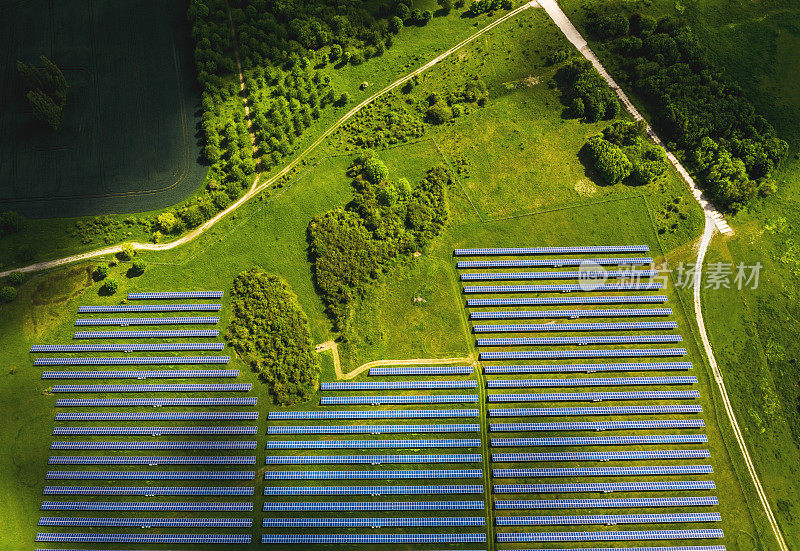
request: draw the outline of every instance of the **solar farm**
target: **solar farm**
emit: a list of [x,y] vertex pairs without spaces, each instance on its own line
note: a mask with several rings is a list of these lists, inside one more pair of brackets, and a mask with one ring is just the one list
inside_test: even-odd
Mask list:
[[[55,425],[42,501],[37,541],[57,548],[162,550],[257,546],[276,549],[355,548],[388,544],[397,549],[511,551],[519,549],[626,549],[669,551],[723,551],[726,544],[714,466],[695,367],[687,358],[678,321],[644,247],[457,250],[455,256],[479,362],[468,364],[372,367],[353,381],[324,380],[314,400],[286,409],[258,402],[251,382],[238,382],[242,370],[206,365],[232,361],[216,330],[179,329],[208,318],[172,318],[174,311],[224,311],[221,304],[198,304],[198,299],[222,300],[219,293],[130,295],[137,308],[81,308],[77,325],[143,325],[143,331],[74,332],[73,340],[97,339],[98,344],[35,343],[30,352],[53,396]],[[596,284],[597,271],[578,283],[532,288],[468,288],[487,269],[500,282],[499,269],[576,270],[584,261],[612,268],[620,285]],[[537,321],[508,326],[507,319]],[[541,270],[534,278],[547,281],[549,273]],[[630,267],[635,286],[622,275]],[[151,330],[146,325],[179,327]]]

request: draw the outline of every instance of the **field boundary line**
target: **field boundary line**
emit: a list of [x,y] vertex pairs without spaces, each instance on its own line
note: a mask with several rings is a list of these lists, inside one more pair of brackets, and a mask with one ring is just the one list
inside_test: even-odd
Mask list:
[[715,381],[722,398],[725,409],[741,451],[748,471],[780,549],[784,551],[789,550],[775,518],[757,472],[751,458],[731,404],[724,381],[713,352],[705,327],[701,299],[702,277],[702,267],[709,244],[717,227],[714,219],[707,214],[705,220],[705,225],[698,251],[696,263],[696,274],[693,283],[693,297],[695,316],[703,346],[713,373]]
[[[260,192],[291,172],[309,153],[317,147],[334,132],[363,108],[382,96],[429,69],[487,32],[527,9],[536,6],[535,2],[524,4],[492,22],[418,68],[386,86],[361,102],[337,120],[304,150],[278,172],[259,184],[260,174],[256,176],[252,186],[245,194],[228,207],[190,232],[175,240],[167,243],[153,243],[131,242],[136,250],[153,251],[163,251],[170,250],[192,241]],[[44,261],[0,272],[0,278],[8,276],[12,271],[31,272],[45,270],[110,254],[121,252],[123,243],[110,246],[53,260]]]
[[615,81],[602,64],[587,42],[556,2],[556,0],[538,0],[538,3],[544,10],[573,46],[589,61],[605,80],[636,121],[641,120],[645,122],[647,135],[658,145],[664,149],[670,162],[689,187],[694,197],[711,221],[722,234],[728,236],[733,235],[733,230],[722,215],[699,188],[694,180],[675,155],[666,146],[649,123],[641,114],[629,98],[626,93]]

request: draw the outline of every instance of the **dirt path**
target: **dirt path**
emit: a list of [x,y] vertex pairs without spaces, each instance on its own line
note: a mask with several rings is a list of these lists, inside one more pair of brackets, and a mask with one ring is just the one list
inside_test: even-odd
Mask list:
[[378,360],[366,363],[351,371],[345,374],[342,372],[337,343],[334,341],[327,341],[315,347],[317,352],[331,350],[333,356],[335,373],[338,380],[348,380],[354,378],[372,367],[390,366],[427,365],[471,365],[476,368],[476,363],[474,357],[454,358],[418,359],[392,360]]
[[[133,244],[136,250],[152,251],[164,251],[173,249],[194,240],[256,195],[290,172],[332,133],[364,107],[384,95],[437,64],[485,33],[525,10],[536,5],[535,1],[521,6],[494,21],[417,69],[393,82],[361,102],[341,117],[302,152],[279,172],[260,183],[258,177],[249,191],[227,208],[190,232],[171,242],[159,244],[135,242]],[[39,262],[26,266],[0,272],[0,278],[5,277],[13,271],[30,272],[40,271],[116,253],[121,251],[122,243],[100,249],[77,254],[54,260]]]
[[705,328],[701,302],[702,268],[704,259],[711,239],[715,231],[715,221],[707,215],[704,230],[700,243],[696,263],[696,274],[693,287],[693,300],[696,319],[704,349],[711,365],[714,378],[722,398],[725,410],[730,421],[750,476],[779,546],[782,551],[789,551],[781,533],[780,528],[773,514],[771,507],[754,466],[739,426],[728,395],[723,378],[717,363]]
[[[566,37],[597,70],[615,92],[621,102],[636,120],[644,120],[644,118],[622,89],[605,69],[598,58],[589,47],[587,42],[554,0],[538,0],[539,5],[543,8]],[[689,187],[694,197],[719,231],[725,235],[732,235],[733,231],[723,216],[705,196],[691,176],[672,152],[667,149],[664,143],[657,135],[649,123],[645,120],[647,134],[654,142],[665,150],[669,160]]]

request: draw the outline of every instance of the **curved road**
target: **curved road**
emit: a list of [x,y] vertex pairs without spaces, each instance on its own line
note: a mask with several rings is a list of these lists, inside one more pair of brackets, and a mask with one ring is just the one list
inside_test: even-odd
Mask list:
[[[536,6],[535,1],[523,5],[502,16],[420,67],[383,88],[358,104],[339,119],[279,172],[261,183],[258,176],[252,186],[244,195],[226,209],[185,235],[174,241],[154,244],[137,242],[132,243],[136,250],[157,251],[171,250],[193,240],[212,227],[223,218],[233,212],[249,200],[295,168],[305,157],[344,123],[367,105],[418,75],[434,66],[485,33],[525,10]],[[31,272],[49,269],[122,251],[122,244],[111,246],[54,260],[40,262],[23,267],[0,272],[0,278],[5,277],[13,271]]]

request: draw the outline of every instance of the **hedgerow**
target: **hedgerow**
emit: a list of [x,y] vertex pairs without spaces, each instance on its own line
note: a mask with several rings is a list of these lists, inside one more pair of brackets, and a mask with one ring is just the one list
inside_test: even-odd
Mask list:
[[226,332],[226,339],[267,385],[275,403],[286,405],[306,401],[312,397],[319,381],[319,362],[313,346],[308,320],[290,286],[277,276],[267,274],[257,267],[238,274],[234,281],[231,294],[233,318]]

